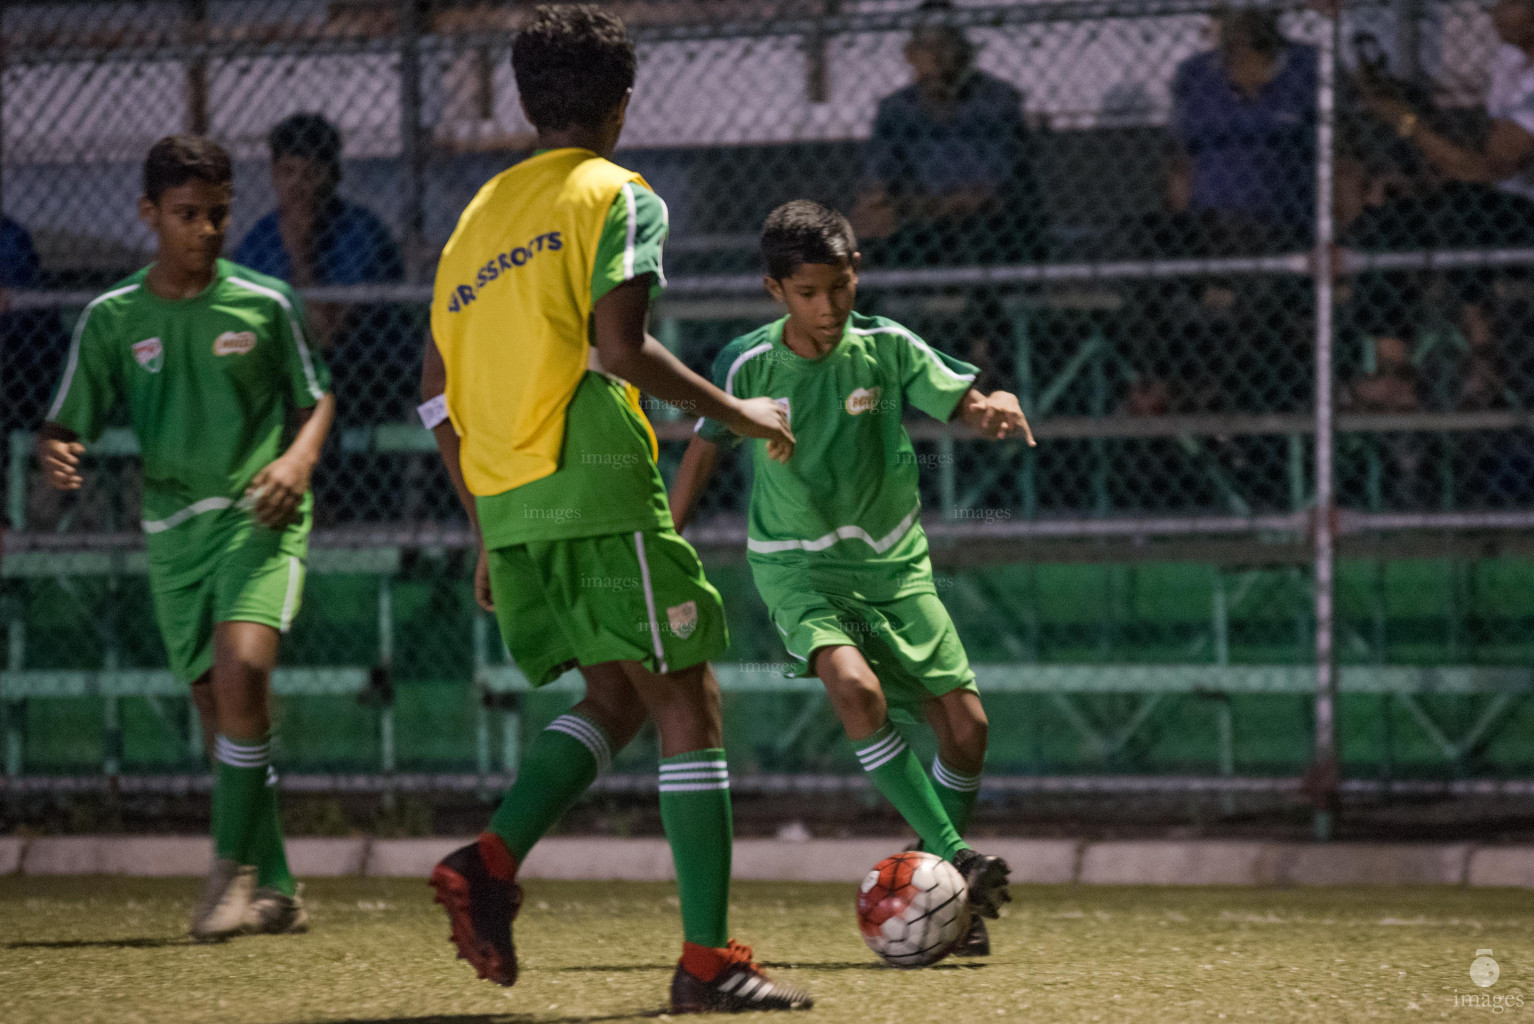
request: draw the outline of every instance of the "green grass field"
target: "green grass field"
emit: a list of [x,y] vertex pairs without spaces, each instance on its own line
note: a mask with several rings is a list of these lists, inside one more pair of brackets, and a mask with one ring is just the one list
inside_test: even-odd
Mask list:
[[[1534,893],[1490,890],[1287,890],[1013,887],[1016,900],[992,934],[999,953],[986,962],[948,961],[925,971],[895,971],[876,964],[855,933],[852,886],[743,883],[735,891],[734,928],[764,962],[813,989],[818,1006],[794,1020],[865,1024],[996,1020],[1049,1022],[1396,1021],[1534,1017],[1534,999],[1521,1006],[1534,952]],[[247,938],[216,946],[190,946],[182,935],[196,881],[0,877],[0,1020],[12,1024],[259,1024],[360,1021],[400,1024],[504,1024],[639,1020],[660,1016],[679,940],[676,904],[670,885],[530,882],[517,936],[522,953],[522,981],[507,991],[479,981],[451,955],[444,920],[423,882],[404,880],[317,881],[308,888],[316,928],[307,936]],[[1480,990],[1469,980],[1469,965],[1480,948],[1492,948],[1502,970],[1495,987]],[[1504,1012],[1456,1005],[1455,997],[1502,996]]]

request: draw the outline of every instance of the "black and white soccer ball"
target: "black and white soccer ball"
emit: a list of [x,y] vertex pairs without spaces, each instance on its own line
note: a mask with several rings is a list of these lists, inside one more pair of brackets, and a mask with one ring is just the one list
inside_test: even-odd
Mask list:
[[966,883],[956,867],[929,852],[908,851],[888,857],[873,867],[861,883],[857,903],[859,928],[866,945],[889,965],[902,968],[926,967],[943,959],[966,932],[970,918]]

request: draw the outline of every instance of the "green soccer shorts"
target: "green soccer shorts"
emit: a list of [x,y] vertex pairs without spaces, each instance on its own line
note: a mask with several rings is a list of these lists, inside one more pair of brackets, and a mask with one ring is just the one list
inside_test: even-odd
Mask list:
[[967,655],[945,606],[934,592],[919,592],[884,601],[806,592],[775,594],[769,605],[772,618],[794,662],[789,673],[796,677],[815,677],[814,667],[808,661],[819,648],[849,644],[859,649],[877,677],[891,710],[910,714],[920,704],[962,687],[978,693]]
[[524,543],[488,551],[490,584],[501,634],[515,662],[533,686],[543,686],[573,667],[616,661],[638,661],[652,672],[668,673],[720,657],[728,647],[728,632],[720,595],[705,577],[694,549],[672,529],[659,529]]
[[165,586],[156,581],[153,565],[150,574],[154,613],[167,651],[170,670],[180,679],[192,683],[214,666],[214,624],[230,621],[247,621],[269,625],[286,634],[301,605],[309,534],[306,523],[279,532],[255,526],[236,530],[226,543],[211,549],[205,561],[207,573],[193,582]]

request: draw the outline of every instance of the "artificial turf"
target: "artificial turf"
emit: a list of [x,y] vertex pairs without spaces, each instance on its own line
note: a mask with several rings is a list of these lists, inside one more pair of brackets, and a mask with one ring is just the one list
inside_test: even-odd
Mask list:
[[[1015,901],[992,931],[996,955],[984,961],[949,960],[923,971],[899,971],[879,966],[855,932],[852,885],[739,883],[734,890],[733,929],[773,971],[812,989],[818,1005],[794,1020],[855,1024],[999,1020],[1048,1022],[1415,1021],[1534,1016],[1534,999],[1524,995],[1534,957],[1534,892],[1448,888],[1263,890],[1202,888],[1014,887]],[[260,1024],[361,1021],[401,1024],[509,1024],[653,1019],[661,1014],[680,939],[675,892],[668,884],[531,882],[517,932],[523,977],[512,990],[481,982],[451,954],[445,921],[423,880],[316,880],[306,890],[315,926],[309,935],[244,938],[213,946],[193,946],[184,937],[185,918],[199,887],[195,880],[0,877],[0,1020],[10,1024]],[[1501,967],[1499,981],[1478,989],[1468,972],[1477,950],[1490,948]]]

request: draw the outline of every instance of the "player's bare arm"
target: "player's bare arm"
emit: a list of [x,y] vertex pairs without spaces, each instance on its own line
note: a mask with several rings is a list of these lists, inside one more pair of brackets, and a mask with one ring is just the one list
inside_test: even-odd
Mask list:
[[697,503],[712,476],[716,464],[718,445],[696,434],[691,439],[685,452],[670,493],[670,509],[677,532],[682,531],[690,520]]
[[74,431],[51,422],[43,425],[35,446],[37,459],[49,485],[56,489],[64,491],[77,490],[84,484],[80,468],[80,459],[86,449]]
[[592,316],[596,345],[603,367],[647,393],[686,412],[720,421],[737,434],[769,440],[769,454],[782,463],[792,455],[794,440],[785,411],[769,398],[739,399],[729,395],[687,367],[646,331],[651,283],[647,274],[613,288],[596,303]]
[[480,533],[476,505],[463,477],[460,458],[460,439],[451,421],[446,414],[445,396],[447,383],[446,367],[433,336],[428,333],[422,365],[420,394],[422,403],[419,410],[424,424],[432,430],[442,460],[479,543],[474,579],[474,590],[477,603],[486,611],[494,611],[489,581],[487,556]]
[[996,391],[987,396],[972,388],[962,397],[954,417],[988,439],[998,441],[1021,435],[1031,448],[1036,445],[1031,429],[1015,395],[1004,391]]
[[294,520],[300,502],[309,489],[313,470],[318,461],[334,417],[334,396],[326,392],[312,408],[296,410],[294,415],[300,425],[295,438],[284,453],[265,467],[252,479],[246,493],[255,500],[254,514],[258,522],[271,529],[282,529]]

